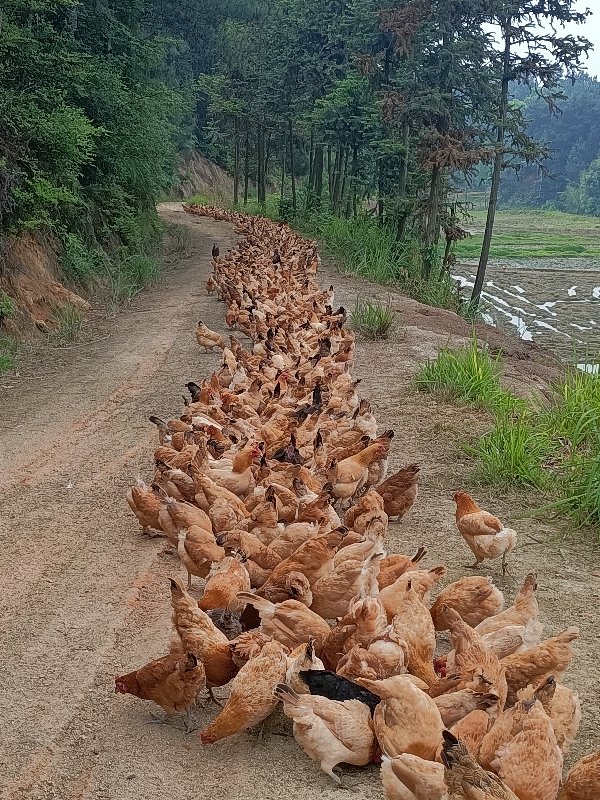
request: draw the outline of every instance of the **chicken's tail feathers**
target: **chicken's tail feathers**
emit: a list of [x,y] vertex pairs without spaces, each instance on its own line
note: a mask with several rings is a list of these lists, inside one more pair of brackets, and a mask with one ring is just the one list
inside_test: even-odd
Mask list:
[[251,592],[238,592],[236,597],[250,604],[260,612],[261,610],[265,611],[274,607],[273,603],[266,599],[258,596]]
[[411,559],[411,563],[415,564],[419,563],[425,556],[428,551],[426,546],[420,546],[414,556]]
[[167,429],[167,423],[163,420],[157,416],[153,415],[149,417],[149,421],[156,425],[158,427],[162,429]]
[[300,700],[300,696],[288,685],[283,683],[276,684],[273,694],[273,696],[285,704],[294,706],[297,705]]
[[441,754],[441,759],[445,768],[450,769],[454,766],[458,759],[456,757],[460,751],[461,743],[449,730],[442,730],[443,744]]

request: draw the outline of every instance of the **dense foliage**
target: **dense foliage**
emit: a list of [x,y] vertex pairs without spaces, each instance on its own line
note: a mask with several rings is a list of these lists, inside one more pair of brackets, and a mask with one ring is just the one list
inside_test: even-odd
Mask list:
[[[147,244],[156,239],[155,199],[171,183],[177,148],[195,140],[202,152],[227,168],[234,175],[234,202],[247,202],[254,189],[261,205],[274,190],[280,193],[279,214],[284,218],[316,217],[323,227],[323,215],[353,220],[368,212],[390,238],[389,280],[401,280],[404,269],[422,297],[434,283],[447,285],[454,241],[462,239],[461,208],[452,189],[493,170],[492,196],[510,165],[538,165],[549,149],[534,140],[543,133],[527,122],[538,109],[555,109],[563,77],[576,74],[587,40],[556,34],[553,25],[586,18],[573,10],[574,0],[217,0],[132,0],[6,0],[0,22],[0,226],[4,232],[49,225],[64,241],[63,267],[78,281],[149,252]],[[585,208],[598,180],[591,156],[571,201]],[[514,102],[514,92],[523,86],[535,86],[539,101]],[[592,148],[589,125],[585,142],[576,133],[571,151]],[[578,183],[571,161],[566,182]],[[134,276],[144,267],[140,261],[129,269]],[[493,223],[493,200],[487,227]],[[482,270],[487,259],[485,237]]]
[[504,206],[539,207],[550,205],[571,213],[598,214],[600,209],[600,186],[594,176],[599,170],[600,145],[597,133],[600,126],[600,81],[581,74],[574,81],[562,80],[558,87],[564,96],[556,113],[549,115],[547,104],[535,93],[515,87],[515,96],[524,103],[523,113],[529,124],[528,131],[532,137],[547,144],[550,154],[542,171],[535,165],[529,167],[525,165],[518,171],[509,171],[505,177],[501,192],[501,199]]
[[158,228],[154,205],[158,196],[171,182],[188,97],[182,80],[169,86],[167,64],[175,43],[148,35],[143,28],[144,7],[142,1],[106,0],[78,3],[71,0],[6,0],[0,18],[0,227],[4,234],[28,228],[48,227],[64,242],[63,266],[73,279],[81,281],[102,270],[127,272],[127,264],[151,250]]

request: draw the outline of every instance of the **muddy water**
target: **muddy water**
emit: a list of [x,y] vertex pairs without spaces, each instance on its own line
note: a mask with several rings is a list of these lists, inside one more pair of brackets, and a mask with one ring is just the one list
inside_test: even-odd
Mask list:
[[[592,357],[600,353],[600,260],[571,259],[530,259],[490,262],[487,272],[482,297],[485,304],[485,321],[529,341],[535,341],[554,351],[557,356],[572,363],[575,350],[578,362],[585,361],[586,350]],[[463,297],[468,298],[475,276],[477,265],[472,263],[458,263],[453,269],[453,277],[461,284]]]

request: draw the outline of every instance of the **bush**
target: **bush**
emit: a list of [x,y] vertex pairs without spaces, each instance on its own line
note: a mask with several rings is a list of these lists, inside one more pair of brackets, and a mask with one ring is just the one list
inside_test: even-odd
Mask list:
[[369,339],[380,339],[388,337],[393,327],[394,321],[394,314],[389,305],[387,307],[376,301],[359,302],[358,298],[355,307],[351,314],[351,323],[353,328],[364,336]]
[[11,370],[14,366],[15,357],[17,350],[17,344],[15,339],[11,337],[0,337],[0,373]]
[[9,317],[13,315],[16,308],[15,300],[12,298],[3,291],[0,291],[0,325],[3,319]]
[[99,274],[103,273],[105,269],[106,257],[99,249],[91,249],[87,247],[79,235],[72,233],[66,233],[63,237],[63,249],[60,259],[61,267],[66,276],[77,282],[86,283]]

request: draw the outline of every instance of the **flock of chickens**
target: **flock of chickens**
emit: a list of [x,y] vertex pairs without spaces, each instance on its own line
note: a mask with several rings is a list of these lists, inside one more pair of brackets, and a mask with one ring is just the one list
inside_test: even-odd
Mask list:
[[[188,580],[171,579],[173,636],[170,654],[115,680],[115,690],[155,702],[169,715],[190,710],[203,690],[229,685],[229,696],[216,718],[199,734],[205,746],[264,722],[281,702],[298,744],[338,785],[343,783],[336,765],[380,763],[384,794],[391,800],[434,800],[453,799],[588,800],[600,798],[600,752],[579,761],[562,783],[563,758],[577,733],[581,702],[562,680],[572,658],[576,627],[542,642],[534,575],[529,573],[512,606],[504,610],[504,597],[488,578],[473,574],[445,587],[431,606],[430,591],[445,575],[446,567],[419,568],[426,548],[411,556],[385,553],[388,520],[405,516],[417,497],[419,466],[414,463],[386,477],[392,430],[379,434],[369,403],[359,399],[350,373],[355,341],[343,308],[333,311],[333,286],[322,292],[315,279],[319,261],[314,242],[303,240],[284,224],[208,207],[190,206],[185,211],[235,223],[243,239],[224,258],[213,248],[214,267],[206,288],[226,303],[231,345],[200,322],[195,333],[199,346],[221,354],[220,368],[201,384],[186,384],[191,396],[178,419],[151,418],[159,433],[152,486],[139,481],[128,493],[128,503],[146,534],[166,536],[187,572]],[[479,562],[503,557],[515,546],[516,534],[461,492],[455,493],[457,526]],[[452,651],[436,658],[437,631],[449,631]],[[194,578],[205,579],[204,591],[199,602],[191,593]]]

